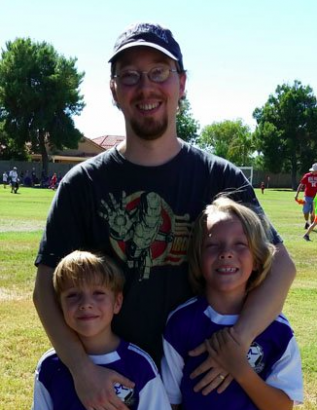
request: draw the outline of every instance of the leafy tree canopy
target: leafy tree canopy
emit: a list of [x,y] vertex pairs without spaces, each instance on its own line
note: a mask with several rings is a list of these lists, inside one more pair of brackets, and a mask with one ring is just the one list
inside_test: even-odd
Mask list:
[[178,137],[188,142],[194,142],[198,135],[199,123],[194,119],[192,115],[190,103],[187,98],[182,99],[180,105],[176,118],[177,133]]
[[30,149],[34,152],[40,152],[42,155],[44,171],[47,167],[47,155],[45,143],[60,150],[64,147],[75,148],[82,136],[79,130],[75,128],[72,116],[80,114],[84,106],[83,98],[79,93],[79,88],[85,73],[78,73],[76,67],[76,58],[67,59],[63,56],[58,55],[54,48],[45,42],[39,43],[33,42],[28,38],[19,38],[14,41],[6,42],[6,50],[2,50],[0,64],[0,121],[2,125],[2,136],[7,138],[7,148],[10,148],[10,141],[23,152],[27,142]]
[[295,80],[293,85],[284,84],[277,87],[274,95],[270,95],[265,105],[261,108],[256,108],[253,115],[257,122],[257,127],[255,133],[256,145],[259,152],[263,153],[265,163],[268,169],[273,172],[290,171],[292,175],[292,184],[294,189],[296,186],[296,175],[298,171],[303,172],[307,172],[312,163],[316,161],[317,137],[317,109],[316,98],[311,87],[302,85],[300,81]]
[[210,125],[208,125],[203,129],[200,137],[197,142],[200,147],[208,150],[221,157],[229,160],[239,166],[250,166],[252,159],[252,155],[254,151],[254,147],[251,130],[247,125],[243,124],[242,120],[239,119],[234,121],[227,120],[220,122],[215,122]]

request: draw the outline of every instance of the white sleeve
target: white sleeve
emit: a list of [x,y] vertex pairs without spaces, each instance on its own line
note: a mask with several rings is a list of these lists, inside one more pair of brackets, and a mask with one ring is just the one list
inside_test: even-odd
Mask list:
[[168,397],[171,404],[180,404],[182,401],[182,396],[180,388],[181,382],[183,375],[184,361],[180,354],[174,349],[172,345],[163,338],[163,342],[164,354],[161,365],[161,371],[162,375],[163,383],[167,392]]
[[139,404],[136,410],[172,410],[165,390],[161,378],[157,373],[157,376],[153,379],[148,382],[141,391],[139,395]]
[[33,399],[32,410],[54,410],[53,407],[53,403],[51,397],[49,393],[45,387],[39,380],[39,374],[38,369],[35,374],[34,392]]
[[301,365],[301,360],[299,350],[294,336],[290,341],[283,355],[274,365],[271,373],[265,382],[270,385],[283,391],[288,395],[290,399],[294,401],[294,404],[303,404],[303,379]]

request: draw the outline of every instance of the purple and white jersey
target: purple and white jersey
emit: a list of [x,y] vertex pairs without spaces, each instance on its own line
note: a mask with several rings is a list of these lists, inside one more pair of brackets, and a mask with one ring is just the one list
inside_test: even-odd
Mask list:
[[[219,394],[214,390],[205,397],[200,393],[194,393],[193,388],[204,375],[191,380],[189,376],[193,370],[206,359],[207,353],[197,357],[189,357],[188,352],[202,343],[215,332],[225,327],[234,325],[238,319],[238,315],[220,315],[209,305],[205,297],[195,297],[180,306],[169,315],[163,340],[164,356],[162,363],[162,378],[171,404],[182,404],[182,410],[203,410],[207,409],[220,410],[257,410],[255,406],[237,382],[233,381],[223,393]],[[303,403],[303,386],[300,354],[291,328],[287,320],[283,315],[279,315],[277,319],[262,333],[254,340],[248,352],[248,359],[251,366],[266,383],[282,390],[297,404]]]
[[[119,347],[116,351],[102,355],[90,356],[91,360],[96,364],[106,367],[115,371],[128,378],[135,383],[135,387],[131,389],[118,384],[114,386],[116,393],[129,409],[138,410],[168,410],[171,408],[161,379],[156,366],[150,356],[138,347],[134,345],[121,340]],[[33,410],[85,410],[78,397],[75,390],[72,377],[68,369],[60,360],[53,349],[51,349],[43,355],[39,362],[36,370],[34,392]]]

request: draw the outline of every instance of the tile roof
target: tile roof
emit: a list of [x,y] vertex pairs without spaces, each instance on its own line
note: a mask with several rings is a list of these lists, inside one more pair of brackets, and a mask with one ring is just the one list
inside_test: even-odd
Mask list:
[[124,136],[112,135],[106,135],[92,139],[92,141],[100,146],[105,149],[109,149],[118,144],[126,138]]

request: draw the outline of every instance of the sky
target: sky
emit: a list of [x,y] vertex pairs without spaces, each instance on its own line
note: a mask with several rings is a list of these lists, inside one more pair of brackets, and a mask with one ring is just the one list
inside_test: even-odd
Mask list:
[[252,114],[255,108],[263,106],[279,84],[292,84],[296,79],[311,87],[317,95],[317,0],[161,0],[152,2],[143,0],[92,0],[88,1],[72,0],[0,0],[0,50],[6,50],[6,41],[14,41],[17,37],[30,38],[36,42],[44,41],[51,44],[59,54],[69,58],[77,58],[77,70],[86,73],[80,89],[86,105],[80,116],[74,116],[75,126],[89,138],[96,138],[106,134],[125,135],[125,128],[122,114],[113,104],[109,88],[109,60],[116,38],[132,23],[145,21],[159,23],[169,28],[181,47],[187,76],[187,96],[191,106],[193,117],[200,123],[200,129],[214,122],[240,119],[253,130],[256,126]]

